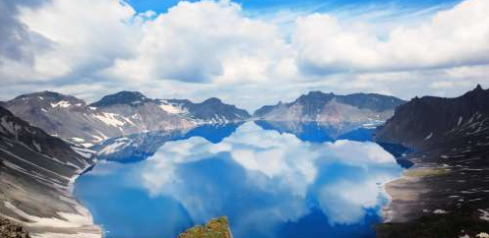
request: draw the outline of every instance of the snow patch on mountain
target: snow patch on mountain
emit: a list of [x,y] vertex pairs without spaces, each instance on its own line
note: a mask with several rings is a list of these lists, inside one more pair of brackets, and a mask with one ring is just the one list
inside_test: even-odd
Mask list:
[[133,141],[128,138],[122,138],[118,139],[113,143],[108,146],[105,147],[97,153],[100,155],[107,155],[112,154],[122,149],[128,145]]
[[63,101],[60,101],[56,103],[50,103],[51,107],[54,108],[58,107],[63,108],[67,108],[71,106],[71,103],[67,101],[61,100]]
[[[123,117],[119,115],[114,113],[103,112],[100,114],[98,114],[92,115],[96,118],[101,121],[110,126],[117,127],[123,126],[125,123]],[[130,119],[125,118],[128,120]],[[119,117],[119,119],[118,118],[116,117]]]
[[160,108],[168,113],[173,114],[185,114],[189,111],[179,105],[175,104],[167,103],[166,101],[162,101],[162,104],[158,106],[160,107]]

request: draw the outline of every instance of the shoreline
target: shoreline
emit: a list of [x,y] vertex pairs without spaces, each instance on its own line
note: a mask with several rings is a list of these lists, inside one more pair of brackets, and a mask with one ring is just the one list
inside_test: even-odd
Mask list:
[[[30,237],[35,238],[103,238],[103,229],[93,222],[93,217],[89,209],[82,204],[73,194],[75,182],[81,175],[95,166],[95,162],[92,164],[88,163],[86,168],[82,169],[76,174],[69,178],[68,184],[63,188],[56,188],[56,192],[57,200],[48,204],[61,203],[66,209],[57,209],[53,206],[55,213],[50,216],[37,216],[28,213],[8,201],[3,202],[4,207],[9,210],[11,214],[17,216],[15,217],[4,214],[0,216],[22,226],[25,231],[29,232]],[[30,196],[38,196],[41,194],[30,194]],[[70,211],[66,211],[67,206]]]

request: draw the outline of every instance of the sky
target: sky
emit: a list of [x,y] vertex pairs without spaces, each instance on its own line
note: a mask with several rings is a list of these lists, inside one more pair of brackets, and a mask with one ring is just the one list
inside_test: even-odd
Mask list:
[[48,90],[74,95],[90,102],[108,94],[123,90],[139,91],[151,98],[187,98],[198,102],[210,97],[219,97],[224,101],[252,111],[262,105],[293,100],[300,95],[313,90],[343,94],[359,92],[371,92],[397,96],[403,99],[426,95],[451,97],[460,95],[480,84],[485,88],[489,86],[489,0],[444,1],[440,0],[330,0],[326,1],[314,0],[295,1],[289,0],[223,0],[217,1],[133,0],[0,0],[0,100],[8,100],[20,94]]

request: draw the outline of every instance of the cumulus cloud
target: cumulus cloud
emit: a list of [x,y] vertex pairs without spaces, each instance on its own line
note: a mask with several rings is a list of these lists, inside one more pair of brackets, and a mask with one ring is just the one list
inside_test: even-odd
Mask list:
[[480,73],[489,69],[489,21],[487,15],[489,4],[484,0],[468,0],[448,8],[421,9],[422,14],[400,15],[400,19],[409,19],[409,23],[395,18],[391,9],[375,12],[366,11],[357,16],[348,16],[348,11],[332,11],[328,13],[289,12],[285,18],[279,14],[264,16],[250,14],[238,4],[224,0],[220,1],[180,2],[166,12],[157,14],[151,11],[138,13],[127,2],[116,0],[82,0],[78,1],[48,0],[0,1],[1,20],[0,29],[0,77],[5,86],[0,89],[3,100],[37,89],[48,89],[77,95],[93,101],[106,93],[129,88],[141,91],[151,97],[175,97],[202,100],[206,97],[217,96],[229,102],[250,109],[282,100],[290,100],[309,90],[333,91],[337,93],[348,93],[361,91],[391,94],[407,99],[417,95],[430,94],[454,96],[480,83],[489,86],[489,79]]
[[317,14],[299,18],[297,22],[297,28],[293,36],[293,41],[298,51],[299,64],[303,70],[313,73],[330,73],[346,71],[400,71],[451,67],[465,65],[489,64],[489,19],[487,15],[489,8],[489,2],[482,0],[469,0],[458,4],[454,8],[436,13],[429,21],[414,27],[396,27],[390,31],[384,39],[370,29],[368,25],[358,25],[344,24],[331,15]]
[[45,2],[44,0],[31,0],[9,1],[2,0],[0,3],[0,36],[2,37],[0,43],[0,64],[4,59],[17,60],[25,60],[29,61],[32,60],[28,49],[30,44],[32,43],[31,38],[34,36],[25,25],[18,21],[19,8],[24,7],[37,8]]
[[52,48],[46,52],[40,49],[35,56],[35,63],[33,69],[39,74],[39,78],[53,79],[54,78],[72,76],[95,75],[98,70],[111,66],[115,59],[128,57],[132,54],[133,48],[137,44],[140,30],[136,13],[132,8],[123,2],[108,0],[83,0],[76,3],[60,0],[55,0],[39,9],[21,9],[20,21],[32,30],[53,42]]
[[[261,21],[251,19],[242,15],[241,7],[234,3],[226,1],[215,2],[211,1],[204,1],[196,3],[181,2],[176,6],[169,9],[168,13],[159,15],[155,19],[146,22],[143,29],[142,39],[137,48],[137,57],[125,60],[119,60],[111,71],[118,77],[130,76],[132,78],[140,80],[168,79],[192,82],[225,81],[237,81],[241,80],[254,81],[267,79],[269,71],[275,69],[280,72],[285,68],[295,66],[290,64],[288,49],[275,26]],[[290,71],[294,69],[284,69]]]

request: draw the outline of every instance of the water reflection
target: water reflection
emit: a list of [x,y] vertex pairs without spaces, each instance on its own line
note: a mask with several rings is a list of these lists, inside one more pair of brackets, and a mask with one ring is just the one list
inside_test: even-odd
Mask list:
[[186,130],[165,132],[167,131],[152,132],[132,135],[122,137],[109,139],[100,144],[91,148],[98,152],[98,158],[104,160],[117,161],[123,163],[133,163],[141,161],[151,156],[165,143],[169,141],[185,140],[192,137],[201,137],[212,143],[218,143],[235,132],[238,127],[244,123],[239,123],[217,124],[208,124]]
[[356,141],[371,141],[374,130],[373,128],[366,128],[356,124],[346,124],[348,123],[333,126],[329,125],[324,125],[317,122],[284,121],[255,121],[256,124],[265,130],[274,130],[282,134],[283,133],[292,134],[302,141],[315,142],[322,142],[346,139]]
[[[374,237],[372,223],[378,222],[380,207],[385,200],[378,185],[399,176],[401,170],[394,157],[375,143],[344,140],[322,143],[314,143],[301,140],[293,134],[269,130],[250,122],[239,127],[229,136],[219,140],[209,140],[199,136],[193,136],[163,143],[153,155],[145,160],[130,164],[107,162],[100,164],[77,181],[76,193],[87,205],[93,213],[95,220],[109,230],[107,237],[175,237],[181,231],[193,224],[202,223],[211,218],[223,215],[229,216],[235,238],[286,237]],[[221,133],[216,130],[212,135]]]

